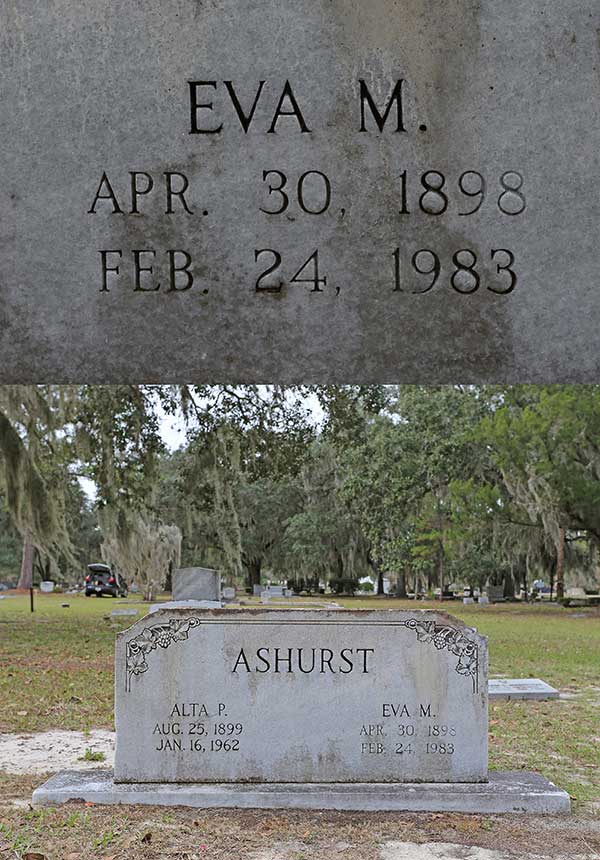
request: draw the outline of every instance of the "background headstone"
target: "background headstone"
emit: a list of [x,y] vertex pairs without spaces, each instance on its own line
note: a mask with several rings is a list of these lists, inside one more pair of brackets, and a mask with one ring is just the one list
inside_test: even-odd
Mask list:
[[217,571],[210,569],[195,567],[174,570],[172,576],[172,592],[174,601],[197,600],[221,601],[221,580],[220,575]]

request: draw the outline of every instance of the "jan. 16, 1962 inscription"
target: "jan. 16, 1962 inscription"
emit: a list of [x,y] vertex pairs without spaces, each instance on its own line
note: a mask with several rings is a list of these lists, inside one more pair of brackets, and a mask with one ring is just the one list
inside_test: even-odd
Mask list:
[[0,218],[0,382],[294,382],[597,381],[600,249],[596,240],[600,207],[595,178],[600,168],[600,115],[593,109],[597,98],[599,12],[585,0],[535,0],[510,7],[491,0],[447,0],[440,11],[424,0],[374,0],[368,3],[322,0],[150,0],[140,5],[118,0],[81,0],[77,8],[10,0],[0,7],[1,145]]

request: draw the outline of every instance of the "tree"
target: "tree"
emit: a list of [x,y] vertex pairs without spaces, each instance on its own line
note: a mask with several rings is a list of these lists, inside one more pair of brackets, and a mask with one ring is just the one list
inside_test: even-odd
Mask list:
[[0,581],[16,584],[17,580],[15,576],[21,562],[22,546],[17,530],[13,526],[11,520],[1,498],[0,499]]
[[69,482],[70,439],[65,430],[72,402],[70,389],[57,386],[1,386],[0,391],[0,480],[7,510],[23,541],[21,572],[18,587],[30,588],[33,580],[33,568],[36,550],[44,552],[54,564],[58,554],[73,560],[72,547],[66,524],[64,491]]
[[430,588],[435,578],[441,590],[449,580],[448,535],[452,517],[450,497],[452,483],[456,478],[481,473],[486,456],[482,444],[476,445],[472,434],[488,407],[476,389],[454,386],[425,387],[419,386],[401,386],[390,392],[384,412],[366,423],[364,433],[346,453],[345,494],[360,517],[361,525],[371,544],[373,556],[380,567],[397,578],[400,593],[405,593],[410,572],[415,575],[414,592],[419,591],[421,577],[426,577]]
[[556,592],[559,600],[564,596],[564,575],[565,545],[569,532],[589,534],[596,543],[600,538],[600,386],[518,386],[501,389],[496,394],[498,406],[482,426],[482,435],[491,447],[491,456],[502,474],[502,478],[521,519],[533,529],[541,527],[554,549],[552,570],[556,577]]
[[352,591],[357,587],[359,579],[367,574],[373,566],[369,554],[369,546],[358,520],[345,501],[341,492],[343,473],[333,445],[325,440],[319,440],[312,445],[309,458],[302,469],[303,500],[300,511],[289,520],[285,537],[286,566],[295,572],[293,578],[300,589],[303,583],[312,589],[317,589],[320,577],[330,582],[335,591]]
[[184,553],[186,557],[192,545],[196,554],[210,556],[232,581],[240,582],[244,578],[249,587],[259,582],[264,566],[281,557],[280,546],[287,520],[296,510],[299,497],[298,474],[314,432],[308,409],[296,391],[275,386],[206,387],[183,387],[182,398],[189,425],[189,444],[177,457],[177,478],[170,478],[170,506],[181,509],[181,502],[176,499],[177,492],[185,491],[187,514],[184,520]]
[[118,524],[109,531],[102,545],[102,556],[107,563],[116,567],[128,582],[134,581],[143,593],[144,600],[152,601],[154,597],[164,586],[171,565],[179,565],[181,553],[181,531],[176,527],[147,519],[145,515],[138,513],[128,518],[120,517]]

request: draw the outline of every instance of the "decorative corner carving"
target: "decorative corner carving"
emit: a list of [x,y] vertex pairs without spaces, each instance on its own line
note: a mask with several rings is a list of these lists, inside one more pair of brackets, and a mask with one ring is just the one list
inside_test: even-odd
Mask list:
[[172,619],[167,623],[148,625],[138,636],[126,643],[126,691],[130,693],[132,677],[145,673],[148,669],[147,655],[159,648],[167,649],[173,643],[188,640],[190,629],[197,627],[201,623],[199,618],[195,616],[184,620]]
[[479,679],[478,675],[479,663],[479,647],[476,641],[468,637],[467,633],[476,633],[472,628],[461,629],[446,625],[440,625],[432,620],[409,619],[399,625],[415,631],[417,639],[421,643],[434,645],[438,650],[446,649],[459,658],[455,670],[458,674],[471,677],[474,695],[479,689]]

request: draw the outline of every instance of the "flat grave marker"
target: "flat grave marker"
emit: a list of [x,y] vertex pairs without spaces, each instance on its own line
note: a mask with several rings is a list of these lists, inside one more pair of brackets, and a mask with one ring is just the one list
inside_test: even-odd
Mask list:
[[533,700],[542,701],[546,700],[559,699],[560,695],[559,691],[540,679],[506,679],[490,679],[488,686],[490,700]]

